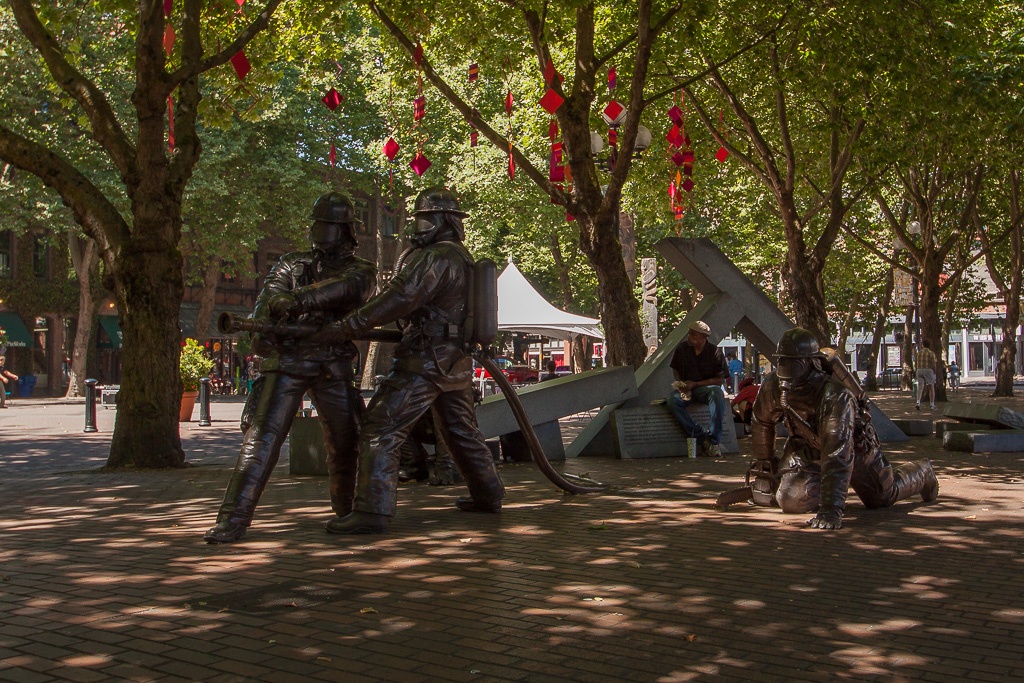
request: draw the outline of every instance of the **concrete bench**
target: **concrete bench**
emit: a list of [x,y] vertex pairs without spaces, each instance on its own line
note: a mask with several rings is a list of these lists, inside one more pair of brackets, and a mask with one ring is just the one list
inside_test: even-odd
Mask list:
[[[636,397],[637,392],[632,367],[613,367],[563,377],[534,384],[516,391],[548,459],[552,461],[565,460],[565,453],[558,419]],[[498,394],[486,397],[476,410],[478,426],[486,439],[503,437],[502,447],[511,459],[530,459],[520,428],[504,395]],[[304,475],[326,475],[326,456],[320,424],[316,417],[296,417],[289,434],[289,473]]]
[[[612,413],[611,422],[616,444],[617,456],[622,459],[665,457],[695,457],[699,453],[697,441],[686,435],[666,404],[657,403],[647,406],[619,409]],[[724,416],[721,449],[723,453],[739,453],[734,424],[731,414]],[[710,410],[706,405],[690,404],[686,410],[697,423],[710,428]]]
[[991,430],[989,431],[947,431],[943,437],[943,448],[947,450],[977,453],[992,452],[1024,452],[1024,430]]

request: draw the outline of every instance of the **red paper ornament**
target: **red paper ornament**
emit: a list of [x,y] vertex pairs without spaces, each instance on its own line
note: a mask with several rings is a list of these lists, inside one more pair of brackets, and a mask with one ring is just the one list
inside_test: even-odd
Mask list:
[[511,90],[508,90],[504,103],[504,105],[507,116],[511,116],[514,99]]
[[416,155],[410,162],[410,166],[418,176],[422,176],[425,171],[433,164],[430,161],[421,151],[417,151]]
[[682,146],[684,141],[678,125],[674,125],[672,129],[666,135],[666,139],[672,146],[677,148]]
[[169,17],[171,13],[173,6],[173,0],[164,0],[163,4],[163,8],[165,17]]
[[614,129],[610,129],[608,135],[608,141],[610,147],[617,147],[617,131]]
[[674,207],[674,215],[676,220],[682,220],[684,211],[684,207],[680,205]]
[[425,106],[426,102],[425,97],[421,95],[414,100],[414,121],[418,122],[424,118],[425,114]]
[[172,53],[176,35],[172,25],[169,23],[166,24],[163,40],[163,46],[168,57],[170,57]]
[[509,147],[508,162],[508,174],[510,179],[514,179],[515,173],[515,163],[511,143]]
[[479,133],[475,130],[471,132],[470,139],[470,144],[472,148],[478,146],[478,141]]
[[548,132],[549,140],[554,141],[558,137],[559,131],[558,124],[556,119],[551,119]]
[[168,143],[169,151],[173,152],[175,143],[174,132],[174,121],[173,98],[169,95],[167,100],[168,102]]
[[477,80],[479,75],[479,67],[477,63],[473,63],[469,66],[468,73],[469,81],[473,82]]
[[571,214],[567,212],[566,214],[566,218],[567,222],[573,222],[575,221],[575,217]]
[[383,154],[392,162],[400,149],[400,145],[390,136],[383,147]]
[[625,109],[621,104],[614,100],[612,100],[605,108],[602,115],[607,125],[614,127],[621,124]]
[[609,68],[608,75],[608,86],[610,91],[616,90],[617,82],[617,75],[616,68],[613,66]]
[[549,88],[544,95],[539,101],[540,106],[553,115],[564,102],[564,98],[553,90]]
[[244,80],[245,77],[251,69],[251,65],[243,51],[240,51],[231,58],[231,63],[235,70],[239,80]]
[[715,156],[720,163],[724,163],[728,157],[729,153],[727,149],[722,145],[717,152]]
[[549,59],[545,65],[544,74],[544,79],[546,84],[550,86],[557,72],[554,67],[553,62]]
[[681,166],[684,162],[684,157],[681,152],[677,152],[670,158],[675,164],[677,166]]
[[334,167],[336,162],[336,146],[332,143],[329,154],[329,161],[331,166]]
[[423,47],[418,41],[414,50],[413,57],[414,64],[418,67],[421,65],[423,54]]
[[673,105],[668,111],[667,113],[670,119],[678,126],[682,128],[684,126],[684,122],[683,113],[678,106]]
[[686,176],[692,176],[693,169],[692,165],[688,164],[687,164],[682,167],[683,173]]
[[691,178],[687,177],[682,184],[682,189],[688,193],[692,192],[694,185],[694,183]]
[[694,152],[691,150],[686,150],[682,152],[683,158],[683,162],[692,164],[694,161]]
[[334,111],[339,106],[343,99],[336,89],[332,88],[328,92],[322,99],[322,100],[329,110]]
[[677,194],[676,185],[674,181],[670,181],[668,189],[668,194],[670,198],[674,200]]

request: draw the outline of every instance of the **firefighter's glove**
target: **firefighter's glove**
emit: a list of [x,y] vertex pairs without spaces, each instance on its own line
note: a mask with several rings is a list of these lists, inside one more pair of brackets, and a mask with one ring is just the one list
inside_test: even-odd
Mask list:
[[813,528],[829,530],[837,530],[842,528],[842,512],[837,509],[819,511],[816,516],[807,521],[807,525]]
[[271,317],[277,319],[281,319],[294,316],[298,316],[303,311],[300,303],[294,295],[288,292],[276,294],[270,298],[267,304]]

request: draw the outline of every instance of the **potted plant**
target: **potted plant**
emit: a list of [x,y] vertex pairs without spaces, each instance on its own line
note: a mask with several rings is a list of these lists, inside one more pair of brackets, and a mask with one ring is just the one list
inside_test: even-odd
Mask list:
[[205,350],[195,339],[186,338],[185,343],[181,350],[179,365],[179,371],[184,390],[182,396],[179,421],[190,422],[201,379],[207,376],[214,365],[214,361],[206,356]]

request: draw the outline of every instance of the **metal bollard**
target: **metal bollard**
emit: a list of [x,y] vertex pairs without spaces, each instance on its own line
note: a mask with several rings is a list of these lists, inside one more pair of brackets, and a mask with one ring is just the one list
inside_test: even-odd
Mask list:
[[95,379],[85,379],[86,390],[85,413],[85,424],[83,432],[88,433],[97,432],[96,421],[96,388],[98,381]]
[[211,378],[205,377],[200,380],[201,384],[199,390],[200,412],[199,418],[197,426],[211,426],[210,404],[211,388]]

